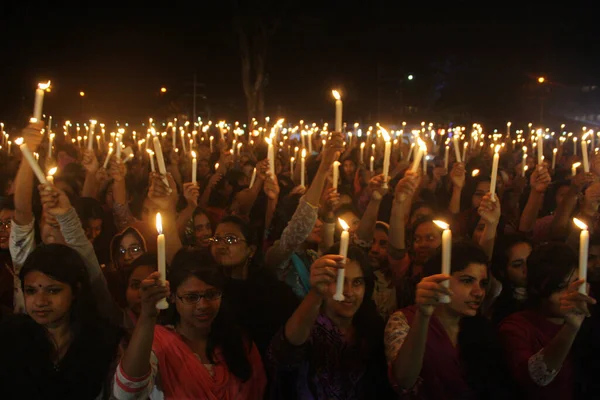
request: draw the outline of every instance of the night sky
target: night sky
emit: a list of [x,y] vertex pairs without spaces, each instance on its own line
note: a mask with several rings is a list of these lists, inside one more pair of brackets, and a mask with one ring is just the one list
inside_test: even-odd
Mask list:
[[[569,2],[531,6],[522,1],[509,6],[503,3],[454,1],[450,2],[422,2],[366,1],[356,2],[291,0],[271,44],[268,63],[267,112],[292,118],[329,119],[334,111],[330,91],[333,87],[343,88],[347,119],[370,121],[378,117],[391,118],[400,92],[404,103],[434,104],[437,111],[461,106],[475,116],[499,121],[524,113],[534,96],[527,91],[538,76],[546,76],[552,84],[563,87],[598,84],[600,71],[599,38],[591,1],[583,3]],[[238,39],[232,23],[231,0],[220,2],[195,2],[188,6],[176,4],[159,7],[136,8],[103,2],[94,7],[75,2],[73,6],[39,5],[21,1],[4,1],[0,7],[0,119],[18,122],[31,110],[35,83],[44,79],[52,79],[54,87],[45,104],[45,111],[56,116],[75,117],[82,113],[101,119],[145,119],[168,108],[168,104],[176,99],[190,99],[193,73],[204,86],[198,90],[207,98],[199,106],[201,113],[209,111],[212,118],[244,119],[245,105],[241,82]],[[169,88],[166,94],[160,95],[160,86]],[[409,73],[415,76],[412,82],[405,81]],[[82,104],[79,93],[82,89],[86,94]]]

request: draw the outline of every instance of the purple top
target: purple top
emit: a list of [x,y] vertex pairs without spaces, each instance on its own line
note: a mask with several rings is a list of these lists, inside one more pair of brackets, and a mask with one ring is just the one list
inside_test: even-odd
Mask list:
[[298,374],[296,391],[298,399],[357,399],[366,398],[366,394],[363,379],[366,369],[366,365],[361,354],[361,350],[359,346],[349,343],[342,333],[326,315],[320,314],[317,318],[307,342],[300,346],[295,346],[289,343],[285,336],[283,328],[273,339],[267,354],[268,361],[275,370],[286,371],[295,370]]

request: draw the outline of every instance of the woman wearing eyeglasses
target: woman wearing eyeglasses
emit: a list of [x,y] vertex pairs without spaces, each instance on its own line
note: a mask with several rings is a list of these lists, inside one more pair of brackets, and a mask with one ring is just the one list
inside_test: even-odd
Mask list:
[[[153,273],[141,282],[140,286],[142,303],[140,316],[128,346],[114,376],[113,395],[118,399],[262,399],[266,383],[266,379],[261,359],[256,347],[236,326],[231,312],[230,299],[222,293],[227,280],[221,271],[207,255],[197,251],[181,250],[175,257],[169,276],[171,282],[160,282],[158,273]],[[171,303],[168,312],[170,326],[155,325],[158,314],[156,303],[170,294]],[[207,260],[200,265],[198,259]]]
[[121,234],[114,236],[114,237],[111,243],[111,254],[113,267],[115,270],[119,270],[131,264],[136,259],[147,251],[146,244],[144,239],[138,230],[132,227],[127,227]]

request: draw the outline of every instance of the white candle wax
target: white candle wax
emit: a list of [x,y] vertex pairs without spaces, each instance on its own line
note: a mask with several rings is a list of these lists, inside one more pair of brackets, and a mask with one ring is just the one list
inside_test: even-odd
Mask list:
[[419,146],[419,149],[415,151],[415,155],[411,169],[411,171],[415,173],[417,172],[420,165],[421,159],[423,156],[425,152],[423,148],[423,146]]
[[[340,242],[340,250],[339,255],[344,257],[343,263],[346,264],[347,253],[349,244],[349,240],[350,236],[348,230],[349,228],[345,221],[338,219],[344,230],[341,235]],[[345,269],[341,268],[338,271],[336,286],[336,292],[333,297],[335,301],[343,301],[344,299],[343,290],[344,292]]]
[[412,155],[415,147],[415,143],[411,143],[410,149],[406,160],[409,161],[410,161]]
[[587,173],[590,171],[589,164],[587,146],[587,141],[584,136],[581,141],[582,155],[582,160],[584,172]]
[[445,146],[444,166],[444,167],[447,171],[448,170],[449,160],[449,146]]
[[91,150],[93,149],[94,136],[94,132],[96,124],[96,121],[91,121],[91,123],[88,135],[88,149]]
[[[442,268],[441,273],[447,275],[451,275],[451,260],[452,238],[452,233],[450,229],[448,224],[442,221],[435,220],[434,223],[443,229],[442,238]],[[450,298],[446,295],[442,295],[438,298],[440,303],[450,303]],[[449,287],[449,281],[447,280],[441,283],[447,288]]]
[[572,176],[576,176],[577,172],[577,168],[582,164],[579,162],[577,162],[572,165]]
[[[174,150],[177,146],[177,142],[176,127],[177,126],[173,125],[172,132],[172,146]],[[212,150],[212,140],[211,141],[211,152]],[[212,139],[212,137],[210,138]]]
[[113,150],[112,147],[109,147],[109,149],[103,165],[103,168],[106,169],[111,156]]
[[373,173],[374,171],[374,156],[371,156],[370,159],[370,172]]
[[555,169],[556,161],[557,152],[557,148],[555,148],[553,149],[552,166],[552,170],[554,170]]
[[[160,213],[157,213],[156,218],[156,225],[158,233],[157,240],[157,253],[158,271],[160,275],[160,279],[164,282],[166,279],[166,245],[165,236],[162,230],[162,222],[161,218]],[[168,304],[165,298],[162,298],[156,305],[157,309],[163,310],[168,308]]]
[[540,130],[538,133],[537,146],[538,161],[538,165],[542,165],[543,163],[543,151],[544,147],[543,142],[543,134]]
[[460,147],[459,149],[460,145],[459,137],[457,132],[455,132],[453,136],[453,141],[454,147],[453,145],[455,152],[456,162],[460,163],[461,162]]
[[492,170],[490,182],[490,189],[491,199],[494,203],[495,201],[495,196],[496,186],[498,167],[499,160],[499,156],[498,152],[501,146],[497,145],[495,149],[495,150],[493,158]]
[[382,187],[383,188],[388,188],[387,179],[388,181],[389,170],[390,164],[391,146],[392,144],[390,140],[386,140],[385,144],[384,161],[383,165],[384,181]]
[[212,136],[210,136],[209,144],[210,148],[210,151],[212,154],[213,150],[213,143],[214,137]]
[[[578,278],[587,281],[587,265],[588,259],[589,237],[590,239],[589,231],[587,225],[575,217],[573,220],[576,225],[581,229],[580,237],[579,250],[579,259]],[[586,285],[587,282],[579,287],[579,292],[583,294],[587,294]]]
[[148,155],[150,162],[151,172],[155,172],[154,156],[154,152],[152,150],[148,149],[147,150]]
[[22,144],[20,147],[22,153],[28,163],[41,184],[47,185],[48,183],[45,175],[26,144]]
[[256,177],[257,172],[256,167],[253,170],[252,176],[250,181],[249,188],[252,188],[254,184]]
[[363,164],[364,162],[364,152],[365,144],[363,141],[360,146],[360,163]]
[[339,161],[335,161],[333,164],[333,171],[332,186],[337,192],[339,177],[339,169],[340,163]]
[[49,80],[47,84],[38,84],[38,88],[36,90],[35,95],[34,106],[33,117],[31,117],[35,119],[35,122],[41,121],[42,117],[42,109],[45,90],[49,87],[50,83]]
[[574,155],[577,156],[577,137],[574,137],[573,140]]
[[192,151],[193,158],[192,159],[192,183],[195,184],[197,183],[197,160],[196,155],[194,151]]
[[48,159],[51,159],[52,157],[52,150],[53,144],[54,134],[49,134],[49,142],[48,155]]
[[300,171],[301,175],[301,186],[305,186],[305,153],[306,155],[305,149],[302,150],[301,165]]
[[337,100],[336,101],[336,106],[335,127],[335,131],[337,132],[341,132],[342,130],[342,116],[343,104],[341,100],[341,99]]
[[116,148],[115,155],[117,159],[117,161],[121,160],[121,134],[118,134],[116,138],[115,144]]
[[526,172],[527,154],[528,153],[524,153],[523,155],[522,162],[522,177],[525,177]]
[[165,163],[159,138],[155,136],[153,139],[154,151],[156,155],[158,166],[159,173],[161,174],[162,178],[163,181],[168,188],[169,188],[168,180],[166,178],[166,172],[167,174]]
[[462,161],[466,163],[466,157],[468,145],[468,142],[465,142],[463,146],[463,148]]
[[308,131],[307,136],[308,150],[309,154],[312,154],[312,131]]

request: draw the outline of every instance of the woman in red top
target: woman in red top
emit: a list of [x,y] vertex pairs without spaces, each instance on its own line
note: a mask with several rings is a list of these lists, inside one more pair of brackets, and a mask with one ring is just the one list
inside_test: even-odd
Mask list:
[[578,288],[585,282],[577,279],[577,256],[566,244],[548,244],[535,249],[527,260],[528,267],[527,286],[528,291],[527,310],[513,314],[501,322],[499,329],[500,336],[506,351],[509,369],[520,387],[524,399],[573,399],[575,393],[574,362],[571,352],[571,348],[585,317],[589,315],[587,304],[595,304],[595,300],[578,292]]

